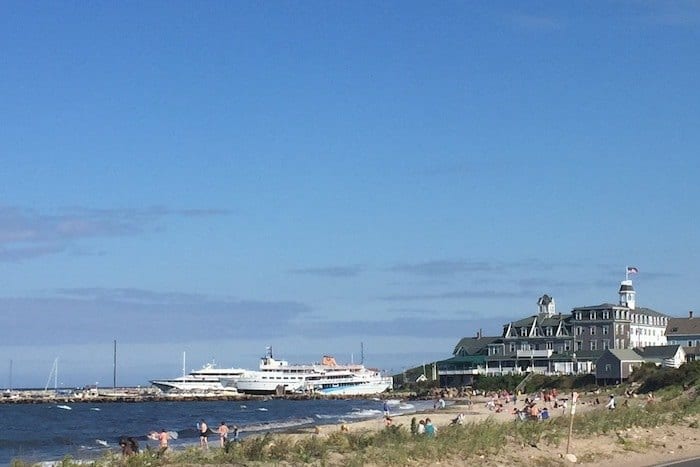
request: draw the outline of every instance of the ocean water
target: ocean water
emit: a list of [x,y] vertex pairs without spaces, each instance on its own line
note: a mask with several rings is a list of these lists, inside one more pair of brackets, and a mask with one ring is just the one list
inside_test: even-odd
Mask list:
[[[134,436],[142,447],[157,447],[157,442],[147,439],[148,432],[163,430],[177,432],[177,439],[170,442],[175,449],[184,445],[198,443],[197,421],[204,419],[213,430],[224,420],[229,427],[238,426],[242,437],[269,432],[289,430],[299,427],[347,422],[382,417],[383,401],[374,399],[322,400],[286,400],[272,399],[251,401],[144,402],[138,403],[76,403],[67,405],[45,404],[0,404],[0,466],[5,467],[14,459],[34,462],[59,460],[68,455],[77,459],[88,459],[101,456],[106,450],[119,451],[118,440],[123,436]],[[390,401],[391,413],[409,413],[432,408],[432,401]],[[212,445],[218,444],[218,435],[209,437]]]

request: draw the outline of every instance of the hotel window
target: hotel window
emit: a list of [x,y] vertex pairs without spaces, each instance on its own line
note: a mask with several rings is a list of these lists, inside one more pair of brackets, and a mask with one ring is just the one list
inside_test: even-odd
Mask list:
[[595,335],[596,333],[596,327],[594,326],[590,326],[590,335]]
[[521,327],[521,336],[526,337],[527,335],[527,328],[523,327],[522,329]]
[[602,326],[602,333],[603,335],[607,335],[609,331],[609,327],[607,325],[603,325],[605,326]]
[[609,349],[609,340],[603,340],[602,343],[602,350]]
[[606,319],[604,320],[610,319],[610,315],[609,311],[603,311],[602,314],[602,319]]
[[576,316],[575,314],[576,320],[581,320],[582,318],[582,313],[580,312],[576,312]]
[[597,341],[596,340],[592,340],[591,342],[590,340],[590,350],[597,350],[597,344],[596,346]]
[[548,336],[552,336],[553,332],[552,327],[547,327],[546,330],[546,335]]
[[579,336],[583,334],[583,328],[580,326],[579,325],[576,329],[576,335]]
[[595,311],[591,311],[590,314],[590,318],[591,320],[595,320],[597,315]]
[[582,350],[582,341],[576,341],[575,345],[576,347],[576,351],[578,351]]
[[515,352],[516,348],[516,345],[514,343],[510,343],[510,347],[509,351],[511,352]]
[[553,343],[551,342],[546,342],[546,349],[549,350],[553,350]]
[[569,341],[565,341],[564,344],[564,351],[570,351],[571,349]]

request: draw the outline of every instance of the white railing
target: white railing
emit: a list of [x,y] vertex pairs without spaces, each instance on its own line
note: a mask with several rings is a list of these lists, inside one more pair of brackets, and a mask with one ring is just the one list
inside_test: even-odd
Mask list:
[[553,350],[549,349],[547,350],[518,350],[516,353],[517,358],[549,358],[553,354]]

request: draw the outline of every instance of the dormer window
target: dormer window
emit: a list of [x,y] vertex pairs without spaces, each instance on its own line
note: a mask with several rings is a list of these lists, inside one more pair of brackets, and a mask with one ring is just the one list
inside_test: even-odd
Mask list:
[[547,336],[551,336],[553,335],[553,331],[552,327],[547,327],[546,330],[546,334]]
[[521,327],[521,336],[526,337],[527,335],[527,328],[523,327],[522,329]]

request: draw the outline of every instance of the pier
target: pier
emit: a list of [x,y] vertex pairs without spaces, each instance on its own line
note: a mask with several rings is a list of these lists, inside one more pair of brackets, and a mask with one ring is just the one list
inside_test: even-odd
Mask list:
[[[144,388],[110,388],[100,389],[92,388],[83,390],[67,391],[61,391],[37,389],[30,389],[6,391],[0,393],[0,404],[40,404],[105,403],[114,402],[127,403],[177,401],[236,401],[282,399],[290,400],[329,399],[365,399],[367,396],[334,396],[315,394],[256,395],[241,393],[212,392],[208,393],[166,393],[152,387]],[[374,396],[379,398],[396,397],[396,393],[387,393]]]

